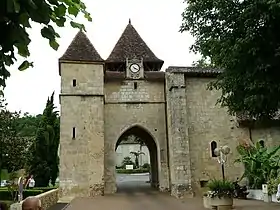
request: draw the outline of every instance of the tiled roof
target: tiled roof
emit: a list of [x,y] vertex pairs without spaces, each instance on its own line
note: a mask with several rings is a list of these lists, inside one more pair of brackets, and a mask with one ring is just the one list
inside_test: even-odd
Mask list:
[[79,31],[76,35],[64,54],[63,55],[59,60],[62,61],[81,61],[98,62],[102,62],[104,61],[101,57],[88,38],[82,31]]
[[198,77],[202,76],[209,77],[215,77],[223,72],[223,70],[221,69],[210,68],[192,67],[183,67],[175,66],[171,66],[166,69],[166,72],[175,73],[183,73],[189,76]]
[[127,58],[132,59],[136,58],[137,59],[142,59],[143,57],[143,62],[149,62],[160,63],[164,64],[162,60],[156,57],[156,56],[147,45],[130,22],[129,23],[125,29],[117,43],[109,56],[106,61],[107,62],[114,63],[125,62]]

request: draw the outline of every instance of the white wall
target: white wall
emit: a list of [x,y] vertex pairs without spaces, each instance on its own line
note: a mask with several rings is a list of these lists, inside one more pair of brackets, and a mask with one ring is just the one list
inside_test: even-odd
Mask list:
[[[135,152],[140,151],[140,145],[138,144],[122,144],[120,145],[119,145],[116,151],[116,158],[117,156],[116,164],[117,166],[121,166],[123,159],[128,156],[131,157],[131,158],[134,163],[135,159],[135,156],[129,153],[131,152]],[[149,151],[147,147],[148,146],[142,146],[142,147],[141,151],[145,153],[145,155],[140,155],[139,160],[139,165],[141,166],[146,163],[149,163],[150,165],[150,156]]]

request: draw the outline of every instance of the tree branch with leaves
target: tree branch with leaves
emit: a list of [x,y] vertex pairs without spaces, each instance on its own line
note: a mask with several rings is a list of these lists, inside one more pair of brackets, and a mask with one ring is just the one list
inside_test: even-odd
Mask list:
[[[28,47],[31,41],[28,30],[27,29],[31,28],[31,22],[35,22],[41,24],[41,36],[49,40],[49,44],[53,49],[58,50],[59,45],[56,39],[60,37],[55,28],[56,26],[60,27],[64,27],[67,22],[74,28],[78,28],[85,31],[85,25],[75,22],[75,18],[81,13],[87,21],[92,21],[90,14],[86,11],[86,5],[80,0],[1,0],[0,3],[0,80],[0,87],[6,87],[5,81],[10,75],[8,68],[14,64],[16,60],[16,53],[25,58],[30,57],[30,52]],[[33,62],[26,59],[18,68],[21,71],[33,66]]]
[[188,31],[194,36],[196,42],[192,45],[191,50],[204,56],[209,57],[214,64],[225,70],[216,81],[210,84],[210,89],[216,89],[221,91],[221,96],[218,101],[223,106],[228,108],[230,114],[234,115],[241,112],[252,118],[260,119],[261,118],[269,119],[274,117],[279,109],[280,105],[280,75],[279,71],[280,67],[280,32],[279,28],[280,16],[280,5],[278,1],[264,0],[245,1],[231,0],[186,0],[186,8],[182,15],[183,21],[180,30],[181,32]]

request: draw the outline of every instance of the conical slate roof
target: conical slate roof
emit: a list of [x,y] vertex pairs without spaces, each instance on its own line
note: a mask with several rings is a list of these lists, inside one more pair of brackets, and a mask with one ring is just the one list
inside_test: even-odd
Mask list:
[[137,59],[143,59],[144,62],[146,62],[163,63],[163,61],[156,57],[156,56],[151,50],[140,36],[136,30],[131,23],[131,21],[129,21],[129,23],[125,29],[117,43],[108,58],[107,58],[106,62],[111,63],[125,62],[127,58],[132,59],[136,58]]
[[82,31],[79,31],[76,35],[64,54],[63,55],[59,60],[62,61],[83,61],[98,62],[102,62],[104,61],[101,57],[88,38]]

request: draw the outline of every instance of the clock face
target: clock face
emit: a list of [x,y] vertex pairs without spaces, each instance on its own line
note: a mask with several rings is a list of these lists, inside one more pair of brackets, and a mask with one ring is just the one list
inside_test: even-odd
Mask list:
[[137,64],[131,64],[130,67],[130,71],[134,73],[136,73],[140,71],[140,66]]

